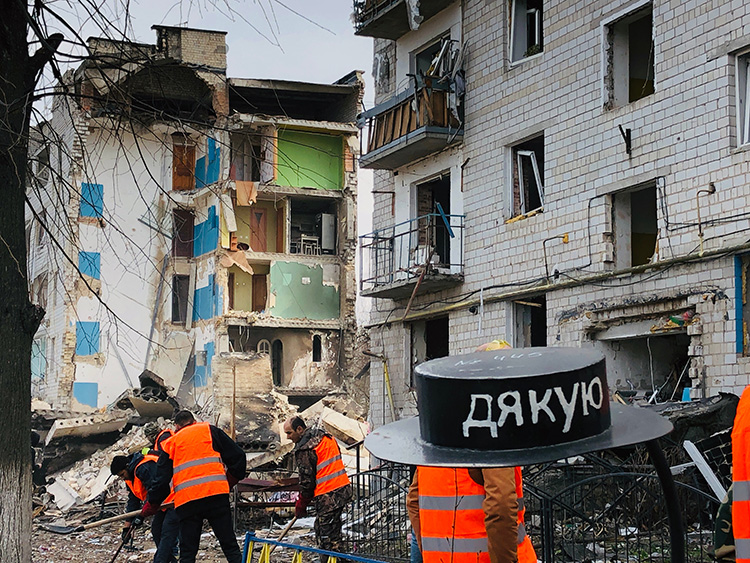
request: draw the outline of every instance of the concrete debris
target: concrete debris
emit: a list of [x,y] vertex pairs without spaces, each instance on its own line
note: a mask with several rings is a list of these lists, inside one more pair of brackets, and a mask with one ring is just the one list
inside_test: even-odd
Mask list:
[[59,439],[63,437],[86,437],[98,434],[102,434],[121,431],[128,422],[128,418],[126,414],[121,412],[112,412],[114,413],[95,414],[72,418],[59,419],[55,420],[46,435],[45,442],[45,446],[50,444],[53,439]]
[[86,459],[80,461],[68,469],[57,473],[51,476],[51,481],[47,486],[47,491],[54,496],[55,505],[62,511],[66,511],[76,506],[90,502],[106,491],[119,489],[119,482],[110,475],[109,466],[113,457],[117,455],[126,455],[139,450],[149,445],[149,441],[145,436],[143,427],[134,427],[111,446],[96,452]]

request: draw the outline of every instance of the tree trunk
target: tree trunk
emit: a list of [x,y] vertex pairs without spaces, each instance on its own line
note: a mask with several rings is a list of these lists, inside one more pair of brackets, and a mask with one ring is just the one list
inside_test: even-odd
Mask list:
[[0,269],[0,341],[4,345],[0,359],[0,434],[4,448],[0,460],[0,553],[3,562],[31,562],[31,512],[30,371],[31,342],[40,320],[39,311],[29,303],[26,261],[24,210],[27,152],[32,93],[36,71],[28,51],[26,2],[5,2],[0,26],[0,143]]

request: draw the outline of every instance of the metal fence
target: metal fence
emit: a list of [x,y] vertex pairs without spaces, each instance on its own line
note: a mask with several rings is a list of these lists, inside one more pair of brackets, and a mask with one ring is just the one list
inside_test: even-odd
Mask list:
[[410,527],[406,506],[406,497],[410,480],[408,467],[394,464],[385,464],[379,468],[359,473],[350,477],[354,491],[354,500],[348,507],[344,519],[343,534],[347,553],[396,562],[409,560],[407,537]]
[[[566,461],[527,467],[524,471],[526,527],[540,560],[546,563],[601,562],[670,561],[670,536],[665,502],[659,481],[644,449],[639,447],[621,452],[604,452],[580,456]],[[410,528],[405,502],[409,479],[408,467],[388,464],[376,470],[364,472],[354,477],[355,499],[346,518],[344,530],[348,547],[354,554],[395,562],[406,561],[409,555],[407,538]],[[719,504],[695,468],[689,468],[675,477],[685,532],[686,563],[708,563],[712,561],[714,519]],[[667,456],[675,457],[675,450],[668,447]]]

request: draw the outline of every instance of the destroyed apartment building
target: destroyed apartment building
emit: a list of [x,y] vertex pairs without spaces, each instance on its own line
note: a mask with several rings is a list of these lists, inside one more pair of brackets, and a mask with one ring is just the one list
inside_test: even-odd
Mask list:
[[606,355],[610,390],[656,402],[740,393],[749,380],[750,340],[748,336],[750,259],[747,170],[750,159],[750,41],[745,24],[750,16],[748,3],[618,1],[510,0],[491,2],[436,0],[431,2],[354,0],[355,34],[374,38],[375,106],[359,116],[365,135],[361,167],[375,170],[373,232],[362,237],[361,295],[374,299],[369,326],[372,352],[370,422],[374,427],[417,413],[413,367],[430,358],[470,352],[486,341],[502,338],[514,347],[543,346],[594,347]]
[[276,412],[288,412],[288,402],[303,409],[332,393],[367,403],[353,382],[366,360],[357,350],[355,261],[358,130],[355,121],[364,89],[360,73],[354,71],[332,85],[227,77],[225,32],[155,26],[156,45],[90,38],[91,58],[65,76],[53,103],[50,120],[36,127],[30,155],[35,176],[28,189],[31,210],[27,214],[28,268],[32,300],[47,311],[33,344],[32,394],[59,411],[83,411],[115,405],[135,409],[143,418],[170,417],[175,407],[188,408],[234,432],[245,447],[263,449],[279,443]]

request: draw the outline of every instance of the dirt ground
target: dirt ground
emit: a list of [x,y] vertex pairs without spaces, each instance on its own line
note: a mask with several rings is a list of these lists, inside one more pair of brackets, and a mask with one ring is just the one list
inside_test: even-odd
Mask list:
[[[39,523],[34,522],[32,534],[32,562],[37,563],[57,563],[73,561],[77,563],[108,563],[112,560],[121,542],[122,523],[116,522],[81,532],[62,535],[48,532],[42,529]],[[113,563],[144,563],[153,561],[155,548],[148,525],[138,529],[133,542],[133,550],[123,548]],[[201,540],[201,548],[196,559],[202,563],[217,563],[225,561],[218,543],[212,533],[204,530]],[[306,545],[311,545],[312,537],[312,530],[303,522],[301,526],[295,526],[284,541]],[[285,554],[283,548],[274,552],[271,559],[275,563],[288,563],[291,559],[291,554]],[[280,528],[276,526],[271,535],[277,538]],[[244,534],[237,539],[242,549]],[[259,536],[266,536],[268,531],[257,531]]]

